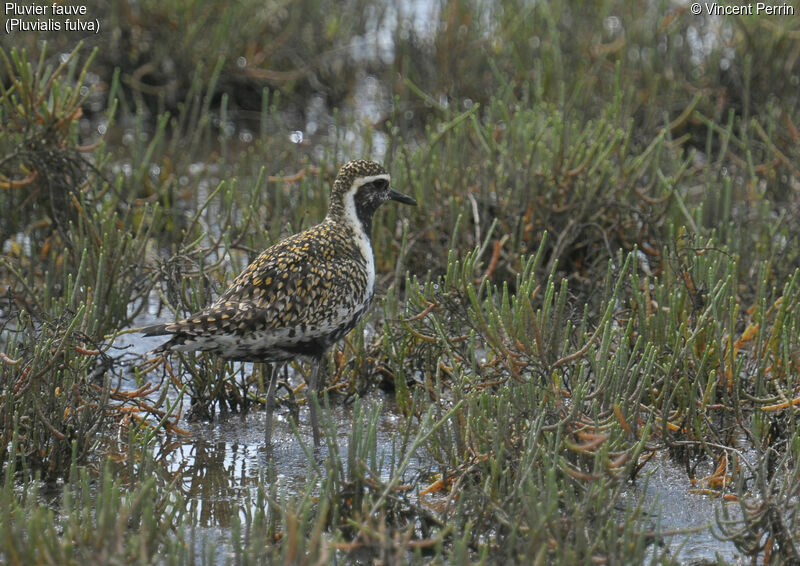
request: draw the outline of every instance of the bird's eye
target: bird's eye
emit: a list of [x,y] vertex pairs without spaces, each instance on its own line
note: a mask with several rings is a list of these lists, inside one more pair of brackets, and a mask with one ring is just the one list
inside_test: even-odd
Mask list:
[[387,185],[387,181],[384,179],[378,179],[373,182],[374,187],[379,190],[381,190],[385,189]]

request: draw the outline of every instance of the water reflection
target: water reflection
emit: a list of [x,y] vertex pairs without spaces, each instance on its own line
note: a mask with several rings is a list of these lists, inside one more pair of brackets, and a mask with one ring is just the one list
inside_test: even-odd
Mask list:
[[[278,483],[282,492],[299,493],[315,475],[324,473],[328,449],[324,444],[310,462],[300,440],[310,444],[311,433],[304,411],[300,411],[299,438],[295,435],[289,410],[277,411],[274,418],[271,449],[267,450],[264,443],[265,412],[257,408],[243,414],[233,413],[216,418],[213,422],[181,422],[180,426],[189,434],[155,440],[154,456],[159,475],[180,490],[186,502],[186,509],[195,519],[197,525],[203,528],[230,527],[235,516],[243,520],[246,507],[258,499],[257,492],[265,477]],[[369,404],[380,403],[382,407],[378,427],[377,450],[384,467],[380,471],[383,481],[391,476],[391,455],[403,420],[398,409],[387,396],[379,394]],[[338,431],[337,446],[340,454],[346,454],[353,416],[350,404],[333,406],[330,410],[330,417]],[[418,469],[418,461],[412,464],[412,471]]]
[[676,558],[694,563],[717,563],[718,556],[728,563],[735,563],[740,557],[734,543],[721,541],[713,536],[711,529],[716,522],[715,512],[722,505],[728,505],[728,510],[734,517],[741,516],[737,504],[729,503],[692,492],[693,486],[687,478],[686,471],[672,460],[666,450],[655,456],[644,468],[641,477],[648,477],[648,482],[638,482],[627,495],[633,501],[643,497],[644,503],[643,508],[650,509],[653,518],[658,520],[659,528],[665,532],[685,532],[693,529],[697,530],[688,534],[677,534],[672,540],[670,546],[679,551]]

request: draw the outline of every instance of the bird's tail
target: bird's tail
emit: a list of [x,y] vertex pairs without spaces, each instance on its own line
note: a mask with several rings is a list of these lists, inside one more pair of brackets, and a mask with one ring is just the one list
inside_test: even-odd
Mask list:
[[172,339],[168,340],[149,352],[156,355],[163,354],[170,351],[175,341],[174,334],[174,330],[169,328],[169,324],[157,324],[140,328],[139,331],[145,336],[158,336],[173,335]]
[[167,329],[167,324],[157,324],[143,327],[137,330],[146,336],[156,336],[172,334],[173,332]]

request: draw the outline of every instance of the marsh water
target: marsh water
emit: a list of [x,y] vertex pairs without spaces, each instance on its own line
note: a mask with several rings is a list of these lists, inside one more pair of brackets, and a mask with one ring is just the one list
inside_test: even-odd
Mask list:
[[[178,425],[183,433],[154,437],[154,458],[160,471],[178,485],[199,530],[195,535],[202,541],[228,541],[235,518],[243,520],[246,509],[258,499],[259,483],[277,484],[278,492],[297,493],[306,488],[309,481],[318,483],[325,472],[325,460],[330,452],[325,440],[319,448],[313,448],[307,408],[303,405],[294,411],[278,406],[273,417],[272,440],[269,449],[265,444],[265,411],[257,407],[246,411],[222,411],[209,420],[181,418]],[[367,398],[360,400],[362,414],[377,410],[377,461],[382,463],[380,480],[386,482],[396,467],[400,437],[405,420],[392,395],[381,391],[375,391]],[[326,409],[326,418],[335,432],[338,454],[346,454],[353,424],[354,402],[334,404]],[[126,334],[115,339],[114,348],[132,355],[130,359],[140,360],[163,341],[163,337],[145,337],[135,334]],[[404,472],[409,479],[418,474],[434,475],[435,463],[412,458]],[[134,361],[119,384],[120,389],[132,391],[141,387],[143,382],[134,380]],[[191,402],[188,398],[179,399],[180,392],[173,386],[167,393],[173,402],[180,401],[185,408]],[[150,314],[137,319],[138,326],[155,322]],[[292,386],[303,380],[286,367]],[[242,368],[245,373],[252,371],[254,365],[248,363]]]
[[[187,503],[187,509],[196,519],[197,530],[192,535],[197,545],[210,547],[210,552],[223,553],[234,522],[240,520],[257,499],[259,479],[269,477],[285,494],[303,491],[309,479],[319,481],[328,448],[324,443],[317,451],[310,446],[311,433],[305,408],[301,407],[296,427],[290,410],[277,408],[274,418],[271,449],[267,449],[264,442],[265,412],[257,408],[244,412],[229,412],[216,415],[211,421],[190,421],[183,417],[178,425],[187,433],[159,440],[155,453],[158,466],[179,485]],[[736,503],[727,503],[696,491],[684,471],[663,450],[650,459],[635,484],[628,485],[623,500],[629,505],[642,504],[653,528],[666,534],[662,543],[671,546],[675,558],[685,564],[711,564],[720,559],[736,565],[742,559],[732,543],[720,540],[711,533],[723,504],[734,517],[740,515]],[[377,390],[361,402],[368,407],[379,407],[377,445],[385,463],[382,480],[387,480],[393,469],[391,464],[405,420],[392,395]],[[353,418],[353,403],[339,403],[328,408],[328,417],[337,431],[336,439],[339,454],[346,454]],[[143,337],[131,334],[118,337],[115,346],[143,355],[161,343],[162,337]],[[416,460],[405,470],[410,479],[415,474],[433,475],[437,467],[434,461]],[[121,385],[133,390],[140,386],[132,378]],[[140,322],[153,323],[152,315],[146,315]]]

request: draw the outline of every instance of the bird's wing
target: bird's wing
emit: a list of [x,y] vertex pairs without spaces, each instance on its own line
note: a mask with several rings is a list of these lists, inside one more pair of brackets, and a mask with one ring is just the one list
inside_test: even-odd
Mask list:
[[321,230],[322,224],[286,239],[261,253],[232,283],[214,304],[182,321],[150,327],[150,334],[172,334],[189,339],[221,333],[241,336],[256,332],[293,330],[309,338],[316,338],[348,322],[354,315],[353,311],[364,308],[369,300],[364,259],[359,250],[351,245],[344,235]]

